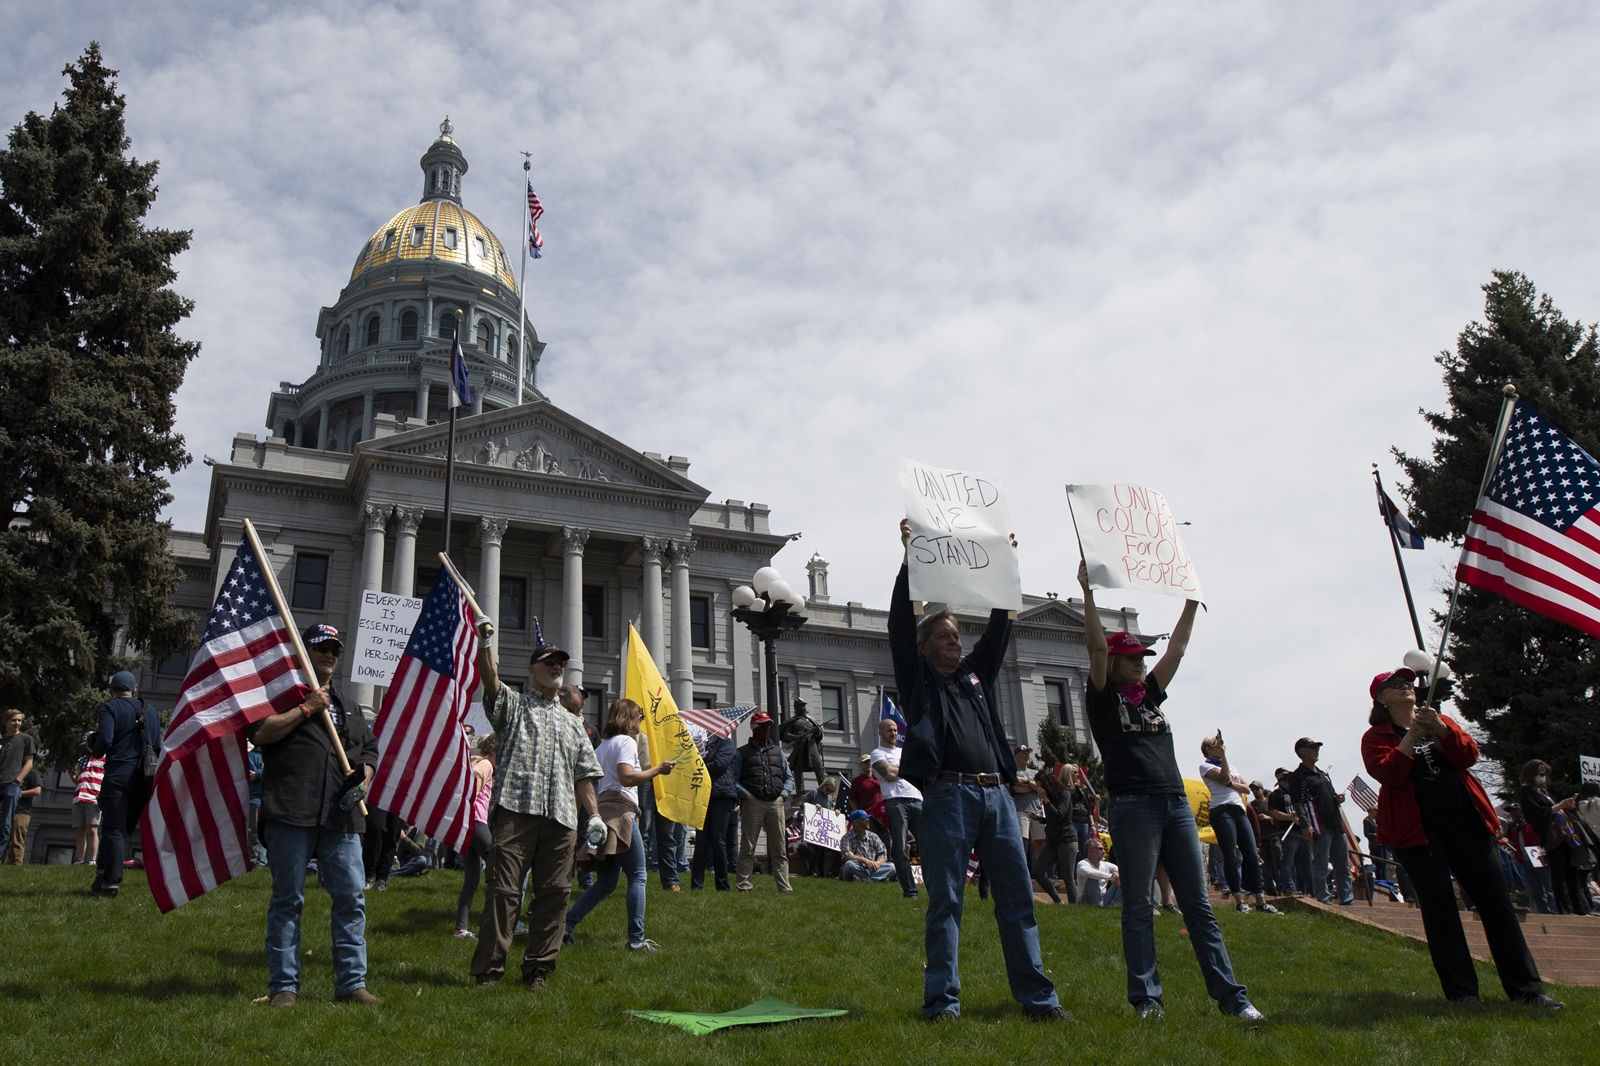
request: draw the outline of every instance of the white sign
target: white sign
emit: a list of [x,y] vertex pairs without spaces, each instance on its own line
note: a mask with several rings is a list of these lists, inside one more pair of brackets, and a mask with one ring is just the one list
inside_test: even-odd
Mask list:
[[936,468],[904,458],[896,459],[912,534],[907,546],[910,592],[912,600],[1018,611],[1022,606],[1017,552],[1010,544],[1011,526],[1006,498],[994,474]]
[[1525,845],[1524,851],[1528,859],[1529,865],[1534,868],[1546,868],[1545,850],[1542,846],[1534,845]]
[[804,805],[803,838],[805,842],[837,851],[840,847],[840,842],[847,830],[847,820],[842,814],[809,803]]
[[1581,782],[1595,782],[1600,783],[1600,758],[1580,755],[1580,776]]
[[424,603],[422,599],[365,590],[362,595],[362,604],[351,659],[351,682],[384,686],[390,683]]
[[1129,485],[1067,485],[1067,495],[1092,587],[1134,589],[1203,601],[1199,580],[1164,496],[1152,489]]

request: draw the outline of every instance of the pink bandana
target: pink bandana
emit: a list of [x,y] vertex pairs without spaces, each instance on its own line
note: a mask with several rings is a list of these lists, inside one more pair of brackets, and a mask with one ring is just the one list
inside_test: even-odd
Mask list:
[[1142,683],[1117,686],[1117,691],[1129,704],[1135,707],[1143,706],[1146,696],[1146,686]]

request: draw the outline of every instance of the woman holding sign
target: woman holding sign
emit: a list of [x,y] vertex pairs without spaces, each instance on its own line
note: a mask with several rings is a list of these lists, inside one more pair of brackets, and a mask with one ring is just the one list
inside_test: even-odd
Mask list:
[[1092,732],[1101,752],[1109,795],[1108,822],[1117,853],[1123,896],[1121,924],[1129,1000],[1141,1018],[1163,1017],[1162,988],[1156,962],[1151,886],[1158,860],[1169,876],[1209,993],[1224,1013],[1250,1021],[1264,1020],[1236,980],[1208,897],[1197,829],[1176,760],[1171,728],[1160,707],[1186,650],[1198,603],[1188,599],[1164,654],[1147,674],[1144,657],[1156,654],[1131,633],[1119,632],[1107,637],[1100,620],[1085,562],[1077,574],[1084,597],[1085,639],[1090,660],[1090,684],[1085,703]]

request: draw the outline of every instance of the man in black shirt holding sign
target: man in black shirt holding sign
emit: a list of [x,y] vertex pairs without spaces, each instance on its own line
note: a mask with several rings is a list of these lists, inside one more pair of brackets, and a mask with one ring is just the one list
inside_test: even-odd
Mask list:
[[1252,1022],[1264,1017],[1248,1000],[1245,987],[1237,982],[1208,898],[1197,828],[1176,761],[1171,728],[1161,708],[1170,683],[1186,651],[1198,601],[1187,601],[1164,654],[1147,675],[1144,658],[1156,654],[1130,632],[1104,633],[1085,564],[1080,564],[1078,577],[1084,596],[1085,640],[1091,666],[1086,707],[1093,736],[1100,750],[1109,793],[1108,821],[1117,856],[1124,899],[1121,922],[1129,1001],[1142,1018],[1164,1017],[1163,991],[1156,962],[1151,885],[1158,860],[1167,871],[1208,991],[1223,1012]]
[[[959,1017],[958,943],[968,858],[975,849],[993,887],[996,919],[1012,995],[1035,1020],[1070,1020],[1042,966],[1029,868],[1010,790],[1017,782],[1016,767],[995,699],[994,687],[1012,631],[1007,611],[996,609],[973,651],[964,657],[957,621],[948,610],[915,619],[909,595],[909,573],[903,562],[893,590],[888,621],[890,647],[907,727],[899,774],[923,791],[923,807],[918,841],[927,895],[924,1017],[935,1023]],[[909,521],[901,521],[902,544],[910,538]]]

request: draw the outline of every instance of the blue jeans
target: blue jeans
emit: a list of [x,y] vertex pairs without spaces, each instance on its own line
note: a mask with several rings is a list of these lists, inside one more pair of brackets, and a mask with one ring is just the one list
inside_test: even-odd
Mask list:
[[1308,895],[1312,891],[1311,856],[1311,842],[1304,839],[1297,826],[1282,838],[1282,864],[1285,880],[1291,882],[1289,890]]
[[924,1013],[929,1018],[945,1010],[960,1014],[958,946],[968,859],[974,848],[992,884],[995,916],[1012,996],[1030,1013],[1041,1013],[1059,1005],[1053,983],[1043,972],[1029,868],[1024,853],[1014,804],[1008,788],[932,781],[924,794],[919,844],[928,899],[925,934],[926,959]]
[[1347,840],[1342,830],[1316,834],[1310,843],[1312,872],[1311,893],[1317,901],[1326,904],[1331,902],[1327,878],[1328,867],[1331,861],[1340,904],[1348,905],[1354,903]]
[[1083,889],[1078,898],[1079,903],[1095,906],[1116,906],[1122,904],[1121,887],[1108,881],[1102,881],[1090,878],[1086,881]]
[[1235,1015],[1248,1004],[1245,987],[1236,982],[1215,916],[1209,904],[1197,827],[1186,796],[1180,794],[1138,794],[1112,796],[1109,804],[1108,822],[1115,845],[1123,893],[1121,924],[1129,1002],[1136,1008],[1163,995],[1155,955],[1152,886],[1157,861],[1165,868],[1181,911],[1209,993],[1225,1014]]
[[840,876],[843,881],[859,880],[866,882],[883,882],[895,877],[897,873],[896,865],[886,862],[874,870],[870,869],[863,864],[855,860],[848,860],[843,863]]
[[[1538,913],[1545,914],[1555,914],[1559,911],[1556,906],[1551,877],[1548,867],[1534,867],[1530,860],[1524,867],[1524,878],[1529,897]],[[1523,856],[1526,861],[1525,850]]]
[[664,889],[680,885],[677,857],[678,843],[687,839],[687,828],[662,816],[658,811],[654,820],[654,827],[656,838],[655,863]]
[[898,874],[900,885],[905,896],[915,897],[917,892],[911,865],[908,858],[907,847],[908,832],[920,841],[920,825],[923,806],[921,800],[906,798],[895,798],[886,801],[890,827],[890,854]]
[[636,944],[644,940],[644,925],[646,906],[646,883],[647,877],[644,846],[638,820],[635,820],[631,844],[628,850],[598,860],[595,883],[587,888],[567,912],[565,923],[567,932],[572,932],[582,919],[616,888],[620,873],[625,871],[627,876],[626,903],[628,918],[628,944]]
[[317,827],[297,827],[268,822],[261,827],[271,857],[272,895],[268,913],[266,951],[269,970],[269,994],[299,990],[301,925],[306,869],[309,859],[316,857],[320,881],[331,898],[331,929],[335,995],[344,995],[364,986],[367,972],[363,886],[365,876],[359,835],[352,833],[338,833]]
[[1227,887],[1231,895],[1241,895],[1241,860],[1243,865],[1242,888],[1259,897],[1263,892],[1262,875],[1254,837],[1245,809],[1240,805],[1227,804],[1210,808],[1211,824],[1215,832]]
[[9,841],[14,814],[20,800],[21,782],[13,781],[0,790],[0,842]]

